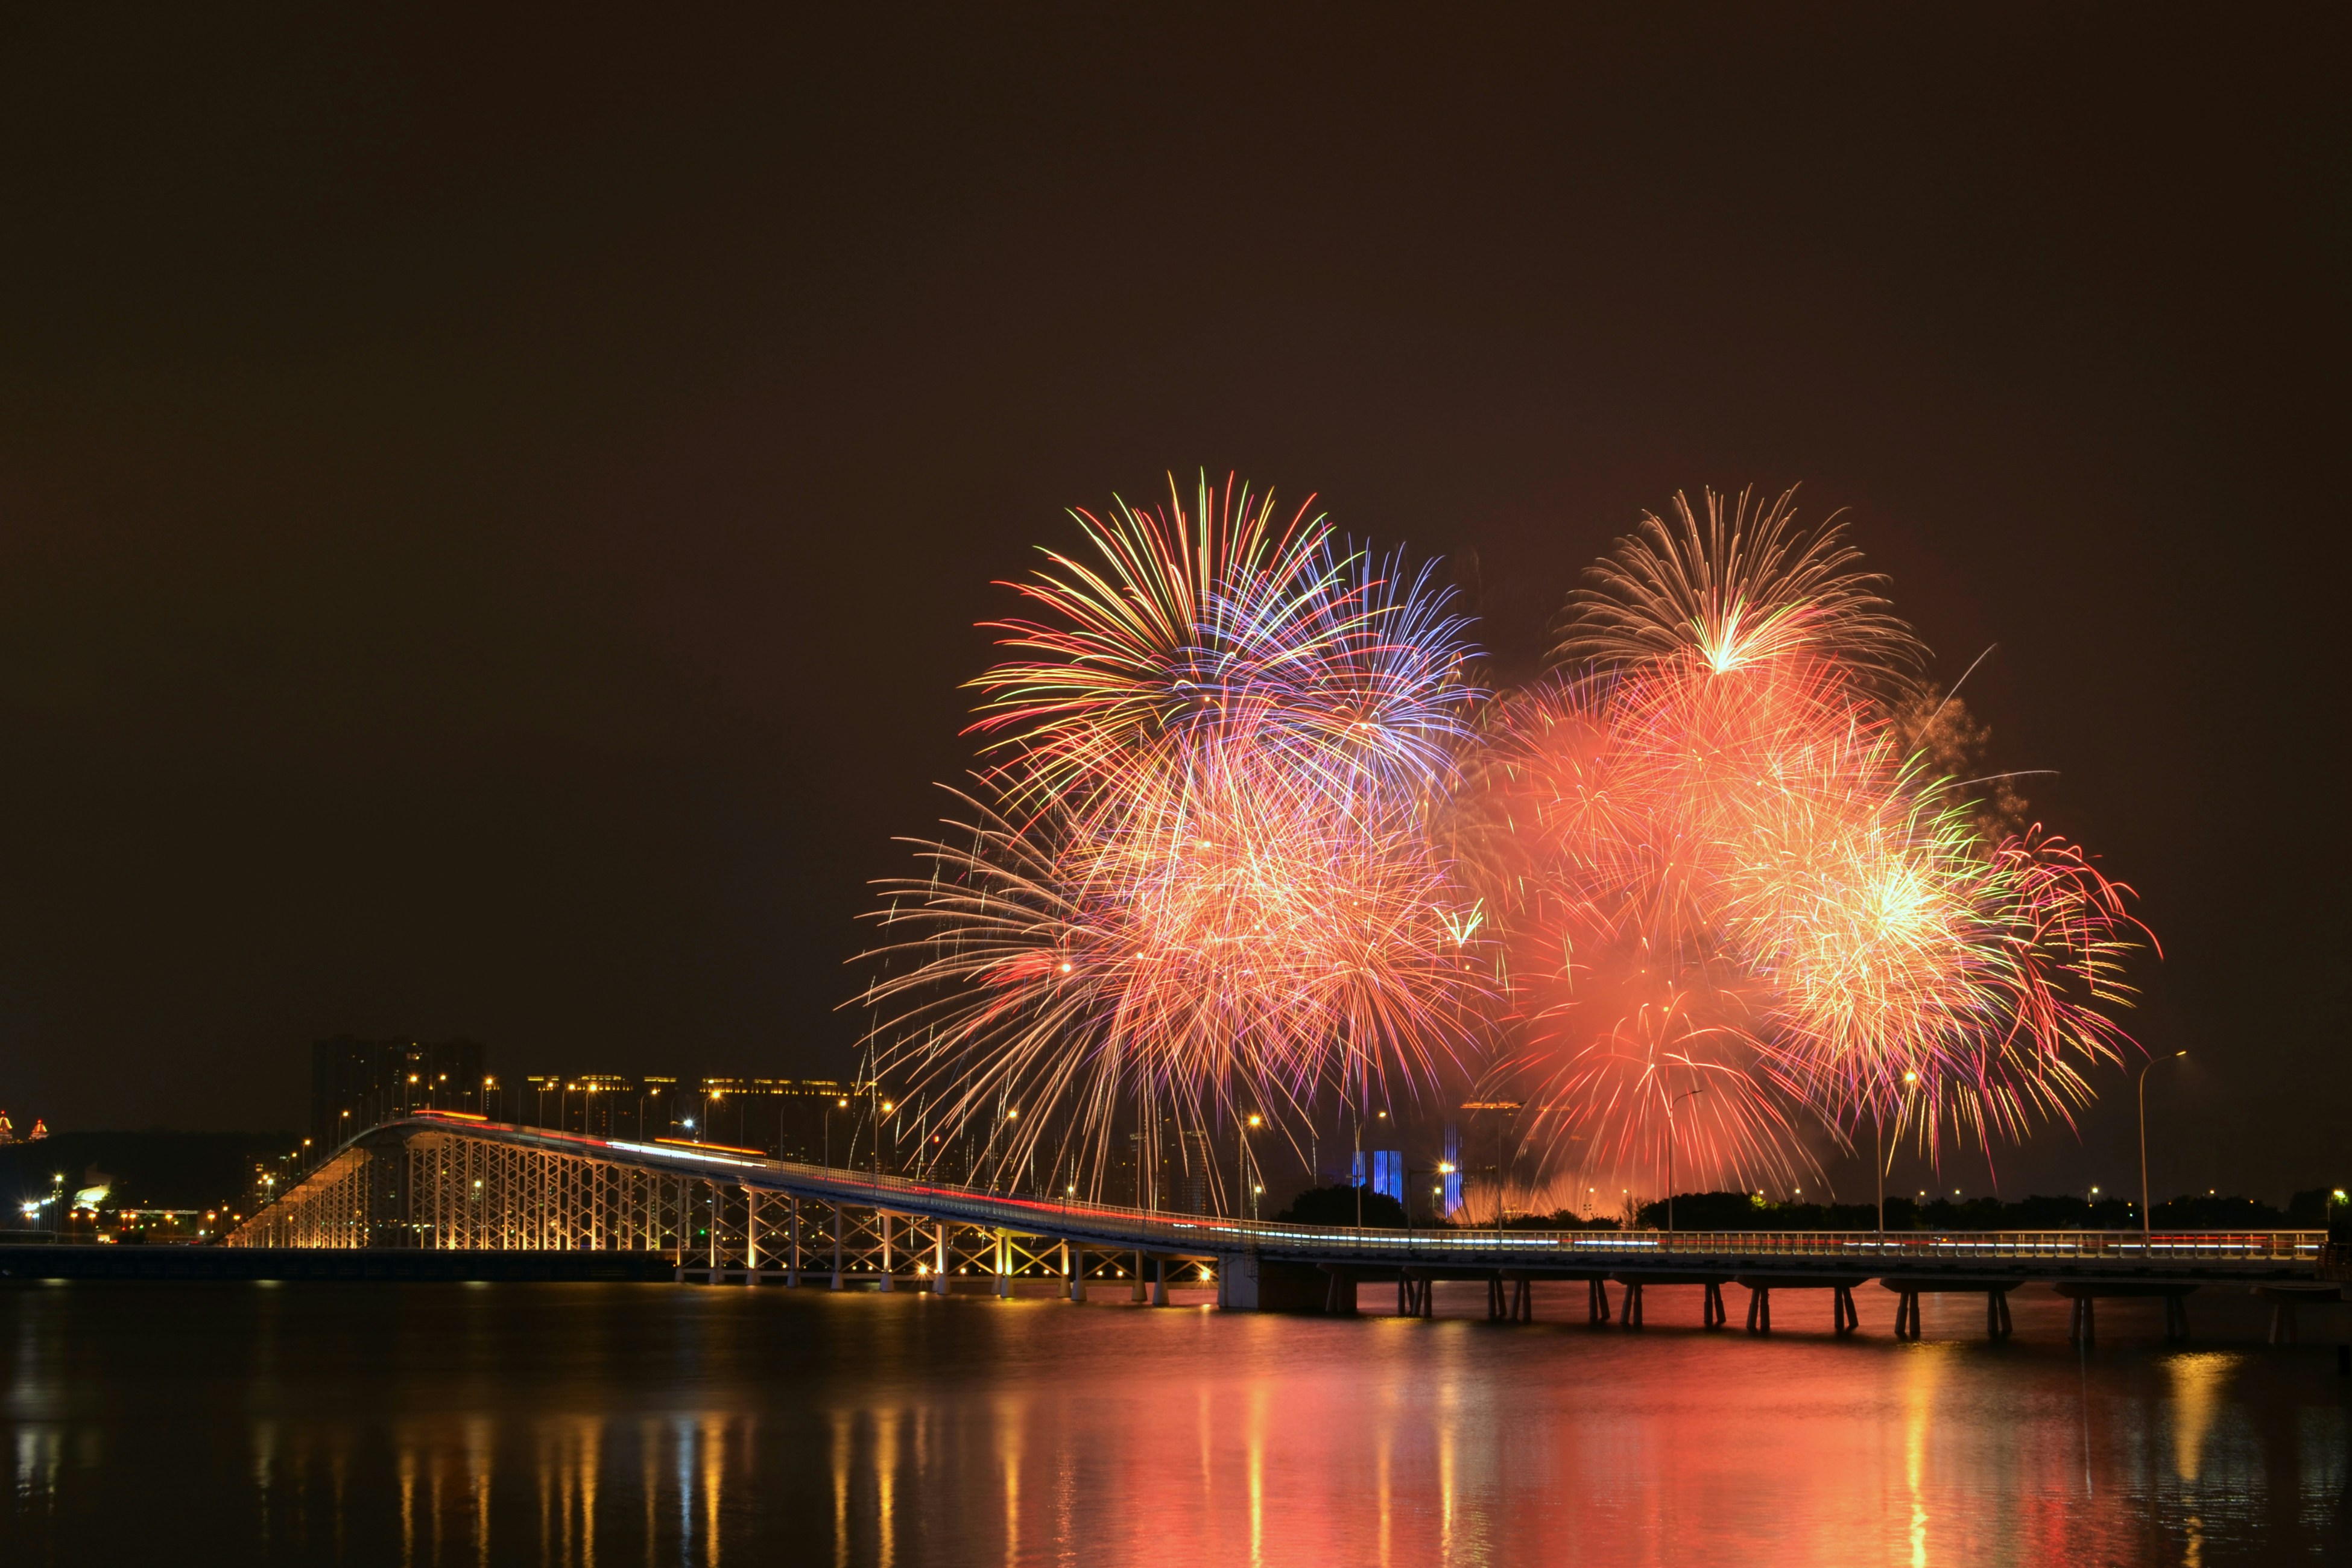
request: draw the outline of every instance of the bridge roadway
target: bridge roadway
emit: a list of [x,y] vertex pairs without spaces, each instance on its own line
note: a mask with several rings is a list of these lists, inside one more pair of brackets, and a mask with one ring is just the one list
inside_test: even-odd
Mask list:
[[[1897,1333],[1916,1337],[1922,1293],[1983,1292],[1990,1333],[2008,1331],[2007,1292],[2024,1282],[2047,1281],[2075,1300],[2075,1332],[2092,1334],[2096,1298],[2162,1296],[2168,1331],[2186,1332],[2184,1297],[2208,1284],[2257,1289],[2281,1304],[2277,1333],[2292,1336],[2294,1301],[2334,1295],[2323,1282],[2324,1231],[2156,1234],[2115,1231],[1908,1232],[1361,1230],[1154,1212],[778,1161],[755,1152],[682,1140],[625,1141],[499,1123],[447,1113],[425,1113],[362,1132],[232,1235],[230,1246],[668,1253],[677,1278],[929,1289],[1010,1290],[1015,1276],[1048,1274],[1073,1298],[1113,1279],[1156,1301],[1186,1272],[1214,1280],[1221,1307],[1353,1313],[1359,1284],[1394,1283],[1401,1311],[1429,1316],[1434,1281],[1486,1281],[1490,1317],[1529,1319],[1537,1280],[1586,1281],[1591,1321],[1641,1324],[1645,1286],[1701,1285],[1710,1327],[1723,1323],[1722,1284],[1748,1287],[1749,1328],[1769,1330],[1774,1291],[1829,1290],[1839,1332],[1855,1326],[1852,1289],[1874,1279],[1898,1294]],[[1623,1288],[1613,1315],[1607,1284]]]

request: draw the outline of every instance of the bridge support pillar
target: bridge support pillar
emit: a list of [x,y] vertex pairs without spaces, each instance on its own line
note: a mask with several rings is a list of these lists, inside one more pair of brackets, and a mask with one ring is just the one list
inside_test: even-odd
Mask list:
[[1597,1276],[1589,1279],[1589,1322],[1595,1326],[1606,1325],[1612,1321],[1612,1310],[1605,1279]]
[[1357,1279],[1352,1271],[1344,1265],[1319,1265],[1327,1278],[1323,1310],[1328,1315],[1356,1316],[1359,1312]]
[[1859,1322],[1858,1310],[1853,1298],[1851,1288],[1842,1286],[1834,1288],[1833,1305],[1833,1332],[1840,1337],[1850,1335],[1858,1330]]
[[745,1251],[746,1285],[756,1284],[756,1276],[759,1266],[758,1234],[759,1194],[746,1184],[742,1188],[746,1204]]
[[877,1218],[880,1239],[880,1289],[887,1294],[894,1290],[894,1261],[892,1247],[892,1216],[886,1211],[877,1211]]
[[2189,1284],[2167,1284],[2119,1281],[2064,1280],[2053,1286],[2057,1292],[2071,1299],[2073,1306],[2070,1321],[2069,1343],[2087,1345],[2095,1343],[2095,1299],[2158,1296],[2163,1300],[2163,1332],[2167,1342],[2185,1340],[2188,1332],[2185,1298],[2196,1286]]
[[1723,1299],[1720,1283],[1709,1282],[1704,1286],[1705,1294],[1703,1301],[1703,1327],[1711,1330],[1724,1327],[1727,1321],[1727,1311]]
[[1012,1297],[1013,1279],[1010,1261],[1011,1243],[1009,1234],[1001,1230],[996,1233],[994,1256],[995,1294],[1001,1300]]
[[1643,1328],[1643,1283],[1639,1280],[1627,1280],[1621,1319],[1622,1327],[1629,1331]]
[[1919,1298],[1926,1293],[1983,1293],[1987,1295],[1988,1333],[1995,1342],[2008,1338],[2013,1328],[2006,1294],[2019,1282],[2013,1279],[1924,1278],[1880,1279],[1881,1285],[1899,1296],[1895,1334],[1900,1339],[1916,1341],[1922,1335]]
[[1165,1307],[1169,1305],[1167,1277],[1171,1260],[1164,1257],[1155,1257],[1150,1259],[1152,1274],[1150,1304],[1155,1307]]
[[1144,1304],[1147,1300],[1147,1287],[1144,1275],[1146,1261],[1144,1254],[1139,1250],[1132,1257],[1133,1270],[1130,1304]]
[[934,1295],[944,1296],[949,1293],[949,1282],[946,1271],[948,1259],[947,1224],[943,1219],[934,1223],[934,1258],[932,1268],[932,1289]]
[[1746,1326],[1749,1333],[1768,1333],[1771,1331],[1769,1287],[1751,1287]]
[[830,1289],[835,1292],[844,1289],[844,1264],[841,1207],[836,1201],[828,1205],[831,1214],[832,1250],[833,1254]]
[[1086,1257],[1084,1247],[1065,1243],[1065,1266],[1067,1300],[1082,1304],[1087,1299],[1087,1289],[1085,1279]]
[[1220,1306],[1227,1310],[1314,1313],[1321,1310],[1328,1297],[1329,1281],[1320,1268],[1314,1265],[1270,1260],[1253,1254],[1235,1254],[1223,1256],[1219,1261]]
[[786,1279],[787,1288],[796,1288],[801,1284],[800,1277],[802,1248],[800,1201],[797,1195],[788,1196],[789,1233]]

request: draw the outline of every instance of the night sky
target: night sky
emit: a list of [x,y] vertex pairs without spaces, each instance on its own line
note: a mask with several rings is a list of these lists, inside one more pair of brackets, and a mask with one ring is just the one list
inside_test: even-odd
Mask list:
[[[1449,556],[1502,666],[1531,668],[1578,570],[1676,489],[1802,486],[1808,516],[1838,508],[1950,678],[1997,643],[1967,690],[2003,767],[2059,769],[2027,787],[2037,814],[2137,888],[2166,949],[2133,1026],[2153,1051],[2195,1053],[2149,1080],[2157,1185],[2274,1194],[2352,1176],[2345,890],[2345,458],[2352,140],[2344,37],[2321,14],[2043,7],[1775,16],[1690,6],[1549,31],[1411,11],[891,14],[867,32],[656,33],[627,11],[496,33],[476,17],[364,21],[307,9],[6,22],[0,73],[0,1106],[65,1127],[296,1125],[310,1039],[337,1032],[487,1039],[501,1069],[845,1073],[867,879],[897,872],[970,754],[958,731],[1005,579],[1074,536],[1062,508],[1153,496],[1202,467],[1323,502],[1348,531]],[[2100,1110],[2001,1158],[2002,1191],[2135,1183],[2130,1084],[2110,1073]],[[1961,1159],[1943,1184],[1985,1189],[1983,1161]]]

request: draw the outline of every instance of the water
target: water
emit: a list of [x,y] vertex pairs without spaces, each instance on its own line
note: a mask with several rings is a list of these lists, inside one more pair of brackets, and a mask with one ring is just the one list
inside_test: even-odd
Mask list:
[[14,1493],[0,1519],[0,1562],[601,1564],[1260,1563],[2095,1563],[2346,1560],[2348,1410],[2326,1316],[2306,1315],[2306,1348],[2267,1349],[2253,1303],[2209,1290],[2191,1300],[2200,1342],[2163,1347],[2154,1303],[2104,1303],[2100,1346],[2084,1357],[2066,1346],[2064,1304],[2035,1287],[2016,1295],[2017,1339],[1985,1344],[1981,1298],[1928,1299],[1924,1343],[1891,1340],[1892,1296],[1863,1290],[1864,1336],[1832,1339],[1825,1294],[1780,1294],[1769,1341],[1731,1331],[1701,1332],[1696,1289],[1653,1289],[1643,1332],[1585,1327],[1582,1287],[1539,1288],[1537,1325],[1486,1324],[1483,1286],[1439,1288],[1440,1321],[1333,1321],[1111,1305],[644,1285],[179,1285],[83,1282],[0,1286],[0,1422]]

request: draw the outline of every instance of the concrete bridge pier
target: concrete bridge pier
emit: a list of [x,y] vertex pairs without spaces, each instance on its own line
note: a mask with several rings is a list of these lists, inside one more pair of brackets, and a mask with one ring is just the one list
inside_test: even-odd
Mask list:
[[1226,1254],[1219,1259],[1220,1306],[1225,1310],[1314,1313],[1322,1310],[1329,1293],[1329,1279],[1318,1266],[1266,1259],[1255,1253]]
[[1148,1299],[1145,1274],[1146,1261],[1145,1255],[1139,1250],[1132,1254],[1132,1282],[1130,1291],[1130,1304],[1145,1304]]
[[1612,1321],[1605,1276],[1590,1276],[1587,1280],[1589,1290],[1589,1323],[1594,1326],[1605,1325]]
[[947,1226],[945,1220],[935,1220],[934,1225],[934,1255],[932,1266],[932,1293],[942,1297],[949,1294],[950,1285],[947,1270],[948,1255]]
[[1533,1322],[1532,1278],[1525,1274],[1498,1270],[1488,1280],[1488,1318],[1490,1321]]
[[2006,1295],[2021,1281],[2011,1279],[1966,1279],[1934,1278],[1916,1279],[1890,1278],[1879,1280],[1882,1286],[1898,1295],[1898,1308],[1895,1332],[1898,1339],[1916,1341],[1921,1333],[1919,1299],[1923,1294],[1982,1292],[1987,1297],[1988,1337],[1996,1342],[2007,1339],[2013,1328]]
[[802,1242],[800,1201],[797,1195],[789,1195],[788,1200],[788,1225],[789,1228],[788,1255],[785,1284],[787,1288],[797,1288],[801,1284]]
[[1322,1310],[1326,1315],[1345,1316],[1359,1316],[1358,1280],[1354,1270],[1345,1264],[1324,1264],[1317,1266],[1327,1278]]
[[2189,1338],[2185,1297],[2197,1288],[2193,1284],[2104,1283],[2063,1280],[2053,1288],[2072,1301],[2068,1343],[2086,1346],[2095,1343],[2095,1299],[2102,1298],[2159,1296],[2163,1301],[2164,1337],[2167,1342],[2180,1342]]
[[1771,1294],[1774,1289],[1827,1289],[1832,1293],[1833,1332],[1841,1338],[1852,1333],[1858,1325],[1858,1314],[1852,1297],[1852,1289],[1866,1281],[1867,1276],[1824,1277],[1798,1274],[1752,1274],[1735,1277],[1734,1282],[1750,1290],[1747,1326],[1750,1333],[1769,1333],[1772,1330]]
[[2255,1286],[2253,1293],[2271,1302],[2273,1310],[2267,1342],[2274,1345],[2291,1345],[2300,1343],[2297,1309],[2303,1305],[2320,1305],[2342,1300],[2342,1287],[2332,1284],[2285,1284]]
[[829,1289],[835,1291],[844,1289],[844,1252],[841,1209],[837,1203],[829,1205],[831,1209],[832,1268]]

